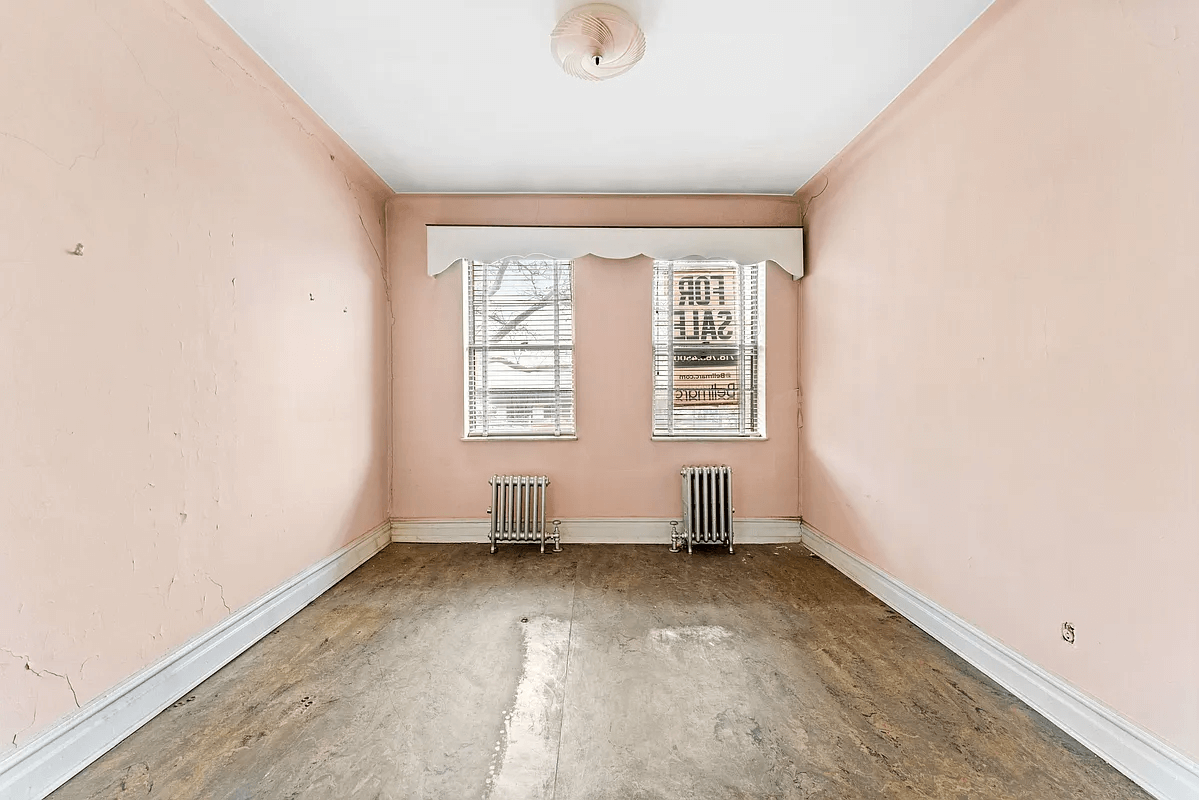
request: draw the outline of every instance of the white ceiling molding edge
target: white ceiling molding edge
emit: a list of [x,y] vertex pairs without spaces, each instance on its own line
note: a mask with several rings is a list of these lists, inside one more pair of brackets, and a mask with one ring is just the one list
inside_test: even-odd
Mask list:
[[558,259],[576,259],[589,254],[609,259],[624,259],[642,255],[661,260],[677,260],[692,257],[728,259],[745,264],[771,261],[797,279],[803,276],[803,229],[799,227],[715,228],[552,227],[427,225],[428,275],[436,276],[463,259],[489,263],[522,254],[534,253]]

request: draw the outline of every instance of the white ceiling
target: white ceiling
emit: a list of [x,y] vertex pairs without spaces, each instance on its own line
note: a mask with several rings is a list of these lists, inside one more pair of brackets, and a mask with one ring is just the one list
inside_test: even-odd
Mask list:
[[673,192],[792,193],[840,150],[990,4],[991,0],[615,0],[640,22],[649,40],[645,59],[624,76],[602,83],[584,82],[561,73],[550,53],[549,34],[559,16],[584,0],[208,0],[218,13],[398,192]]

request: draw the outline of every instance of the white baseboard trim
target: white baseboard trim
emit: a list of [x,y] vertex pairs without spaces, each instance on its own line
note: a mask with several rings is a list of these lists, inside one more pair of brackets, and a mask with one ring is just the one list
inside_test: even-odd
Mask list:
[[[311,602],[391,542],[486,542],[487,520],[394,520],[383,524],[273,590],[56,723],[0,763],[0,797],[16,800],[40,800]],[[1049,673],[804,523],[792,519],[737,520],[736,541],[744,544],[803,543],[816,554],[983,672],[1160,800],[1193,800],[1199,797],[1199,764],[1060,678]],[[563,520],[562,543],[612,543],[669,544],[668,520],[642,519]]]
[[8,800],[41,800],[125,738],[310,603],[390,543],[390,522],[386,522],[279,586],[93,700],[25,744],[0,763],[0,796]]
[[981,671],[1158,799],[1163,800],[1199,800],[1199,764],[1147,731],[1055,675],[1048,672],[955,615],[804,523],[802,527],[803,545]]
[[[638,518],[634,519],[562,519],[561,544],[670,544],[671,527],[667,519]],[[392,519],[392,541],[410,543],[484,543],[488,541],[489,520],[485,519],[431,520],[412,520]],[[766,544],[799,543],[801,539],[799,520],[794,519],[734,519],[734,544]]]

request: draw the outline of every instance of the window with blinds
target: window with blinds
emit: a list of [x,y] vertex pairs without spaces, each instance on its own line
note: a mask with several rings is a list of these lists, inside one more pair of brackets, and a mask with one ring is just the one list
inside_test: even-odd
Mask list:
[[730,260],[655,261],[653,279],[653,355],[654,379],[652,432],[655,438],[761,438],[765,437],[764,380],[765,273],[764,264],[739,264]]
[[466,438],[575,436],[572,263],[565,260],[505,260],[492,263],[464,262],[465,424]]

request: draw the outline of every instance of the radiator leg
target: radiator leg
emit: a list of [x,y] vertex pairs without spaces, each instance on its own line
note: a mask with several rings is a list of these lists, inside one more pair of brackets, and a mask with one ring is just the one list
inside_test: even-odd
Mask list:
[[733,550],[734,535],[734,526],[732,520],[732,515],[735,514],[735,508],[730,508],[728,519],[729,529],[729,553],[733,555],[734,549]]
[[495,476],[489,481],[491,489],[491,508],[488,509],[488,513],[491,517],[490,524],[490,532],[489,536],[491,544],[490,550],[491,554],[495,554],[497,550],[496,542],[497,540],[497,515],[499,507],[498,501],[499,495],[499,476]]
[[671,543],[670,552],[677,553],[681,551],[681,544],[682,536],[678,530],[679,521],[671,519],[670,524],[672,528],[671,535]]

